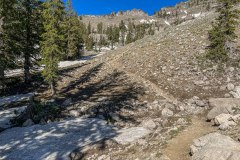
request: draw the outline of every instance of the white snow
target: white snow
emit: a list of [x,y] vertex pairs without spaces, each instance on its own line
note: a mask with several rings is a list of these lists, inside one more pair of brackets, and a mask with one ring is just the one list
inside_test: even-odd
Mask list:
[[142,19],[141,18],[140,23],[152,24],[150,23],[156,22],[156,20],[155,19],[145,20],[147,19]]
[[[101,52],[101,53],[93,55],[87,56],[84,57],[78,60],[72,61],[60,61],[59,63],[59,67],[60,69],[68,67],[74,66],[78,64],[85,63],[87,61],[102,55],[106,53],[107,52]],[[5,71],[5,76],[8,77],[12,77],[23,74],[23,69],[13,69],[15,70],[11,70]],[[44,66],[40,67],[36,67],[32,70],[37,71],[42,71],[44,67]],[[112,50],[108,47],[103,47],[102,50],[106,50],[107,51]]]
[[170,26],[171,24],[167,21],[165,20],[164,22],[168,25]]
[[25,101],[29,101],[34,95],[34,93],[30,93],[26,94],[19,94],[11,96],[5,97],[0,98],[0,106],[1,106],[13,103]]
[[169,15],[172,13],[170,11],[166,13]]
[[184,19],[188,16],[183,16],[180,18]]
[[11,123],[10,120],[15,117],[22,112],[27,108],[27,106],[23,106],[23,107],[12,108],[4,110],[0,110],[0,128],[6,129],[11,127]]
[[200,16],[201,15],[201,11],[200,13],[194,14],[191,15],[196,18]]
[[184,12],[185,14],[189,14],[188,13],[185,9]]

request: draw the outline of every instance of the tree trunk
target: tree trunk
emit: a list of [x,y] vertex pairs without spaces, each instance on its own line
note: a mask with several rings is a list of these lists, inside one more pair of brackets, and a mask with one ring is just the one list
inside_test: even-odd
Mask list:
[[30,81],[30,56],[28,52],[24,54],[24,60],[25,58],[24,65],[24,80],[27,85]]
[[50,86],[52,94],[51,94],[53,97],[56,93],[56,89],[53,81],[52,83],[51,81]]
[[26,44],[24,54],[24,60],[25,58],[24,65],[24,79],[26,84],[28,84],[30,81],[30,58],[31,46],[32,48],[31,43],[31,32],[30,34],[31,30],[30,22],[31,14],[30,1],[28,0],[26,3],[26,7],[27,13],[26,13],[27,18],[26,23]]
[[0,67],[0,86],[3,93],[5,90],[5,78],[4,71],[3,67]]
[[115,49],[113,47],[113,42],[111,42],[111,50]]

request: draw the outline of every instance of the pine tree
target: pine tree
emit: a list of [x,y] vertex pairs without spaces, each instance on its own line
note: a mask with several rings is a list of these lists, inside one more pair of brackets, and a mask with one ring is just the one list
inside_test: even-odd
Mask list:
[[58,79],[58,67],[59,59],[60,59],[64,44],[64,36],[61,31],[63,27],[62,26],[64,14],[64,5],[62,1],[60,0],[48,0],[44,2],[44,6],[45,8],[43,12],[42,11],[43,21],[44,31],[46,31],[42,34],[41,49],[42,61],[45,66],[44,70],[43,71],[43,75],[45,79],[49,84],[52,92],[52,95],[55,95],[56,91],[55,87],[57,79]]
[[30,81],[30,69],[32,65],[32,60],[35,56],[39,54],[40,48],[39,49],[40,36],[42,32],[42,26],[41,9],[42,2],[38,0],[19,0],[18,3],[20,9],[18,10],[20,23],[20,27],[16,29],[17,33],[19,33],[15,36],[18,36],[20,41],[19,42],[19,49],[23,56],[24,60],[24,80],[27,85]]
[[237,36],[236,37],[235,30],[238,23],[239,13],[239,11],[233,7],[240,2],[239,0],[217,0],[220,5],[220,6],[217,11],[219,12],[219,17],[217,18],[215,23],[213,23],[213,28],[209,32],[209,37],[210,43],[209,50],[207,54],[207,58],[214,61],[218,62],[219,61],[223,62],[228,60],[229,58],[228,54],[230,53],[229,47]]
[[82,41],[81,27],[81,25],[77,15],[74,11],[72,7],[72,2],[73,1],[69,0],[67,2],[66,13],[65,24],[65,28],[66,38],[65,36],[66,44],[66,49],[67,59],[73,59],[77,57],[81,56],[80,53]]
[[126,37],[126,44],[132,43],[133,41],[133,36],[131,32],[129,31]]
[[104,36],[100,35],[100,38],[98,42],[99,50],[97,51],[101,52],[101,50],[102,46],[106,45],[106,40]]
[[119,25],[120,34],[121,40],[122,45],[124,46],[125,40],[125,36],[127,29],[124,22],[122,21],[124,20],[122,20]]
[[92,36],[88,36],[85,40],[86,51],[87,50],[89,51],[93,50],[94,42],[94,40]]
[[97,29],[98,34],[103,34],[103,23],[101,21],[99,24],[98,22]]
[[15,54],[19,54],[18,45],[19,39],[17,39],[15,30],[17,29],[15,28],[19,28],[18,14],[16,9],[17,7],[17,1],[15,0],[1,0],[0,3],[0,25],[1,23],[0,30],[0,87],[4,89],[5,87],[5,78],[4,71],[7,69],[12,67],[15,63]]
[[111,45],[111,49],[113,50],[114,38],[114,32],[113,34],[114,30],[113,32],[113,26],[109,26],[111,27],[108,27],[106,32],[108,40],[109,41]]
[[90,35],[92,32],[91,23],[89,21],[87,29],[87,35]]

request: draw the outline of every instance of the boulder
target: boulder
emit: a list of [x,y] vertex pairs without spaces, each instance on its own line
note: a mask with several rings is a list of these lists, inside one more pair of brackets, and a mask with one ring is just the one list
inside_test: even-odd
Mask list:
[[221,130],[226,130],[232,127],[232,126],[236,126],[237,124],[233,121],[227,121],[223,123],[219,126],[220,131]]
[[220,125],[227,122],[231,120],[232,115],[228,114],[221,114],[217,116],[216,116],[214,120],[215,125]]
[[233,91],[230,92],[231,95],[235,98],[240,98],[240,86],[236,86]]
[[116,142],[122,145],[126,145],[133,142],[146,136],[150,134],[151,132],[151,131],[145,128],[141,127],[132,127],[134,128],[123,129],[117,132],[118,134],[117,136],[113,138]]
[[208,114],[207,117],[208,120],[212,120],[213,119],[217,116],[223,113],[228,114],[233,114],[234,110],[232,110],[236,107],[239,107],[240,105],[240,97],[239,99],[237,98],[213,98],[209,100],[209,106],[212,108]]
[[194,140],[193,144],[190,149],[191,154],[192,156],[192,160],[239,160],[240,154],[240,144],[229,137],[218,133],[211,133],[209,134],[204,136],[198,139]]

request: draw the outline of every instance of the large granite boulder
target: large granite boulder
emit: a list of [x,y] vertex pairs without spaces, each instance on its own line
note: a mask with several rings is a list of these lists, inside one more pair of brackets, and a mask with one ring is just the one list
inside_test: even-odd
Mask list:
[[228,114],[233,114],[234,110],[234,108],[240,108],[240,98],[217,98],[215,99],[210,99],[209,102],[209,106],[212,108],[210,112],[208,113],[207,118],[208,120],[212,120],[213,119],[217,116],[223,113]]
[[227,136],[219,134],[220,133],[211,133],[207,135],[195,140],[194,141],[193,145],[191,147],[192,160],[239,160],[240,158],[240,143],[239,143],[235,141],[231,138]]

